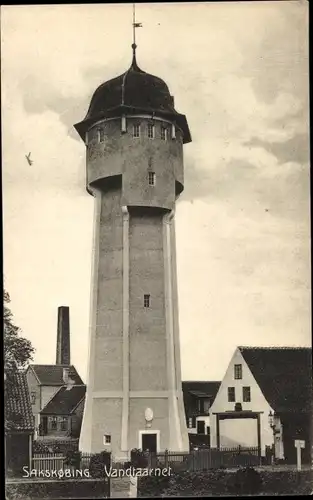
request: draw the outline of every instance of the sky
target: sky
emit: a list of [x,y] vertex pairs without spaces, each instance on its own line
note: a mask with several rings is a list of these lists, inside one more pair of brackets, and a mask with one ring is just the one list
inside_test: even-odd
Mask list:
[[[308,2],[300,1],[137,4],[137,21],[144,25],[137,32],[137,62],[141,68],[165,80],[174,96],[177,111],[186,115],[192,135],[192,143],[184,146],[185,189],[177,205],[176,216],[177,257],[182,374],[183,380],[221,380],[236,346],[311,346],[310,274],[309,149]],[[35,363],[55,363],[58,305],[70,306],[72,362],[86,381],[87,363],[93,208],[93,199],[85,190],[85,147],[73,126],[85,116],[92,94],[101,83],[126,71],[131,64],[132,4],[1,6],[1,14],[4,270],[5,286],[11,297],[11,307],[15,322],[36,348]],[[33,163],[31,167],[24,156],[30,152]]]

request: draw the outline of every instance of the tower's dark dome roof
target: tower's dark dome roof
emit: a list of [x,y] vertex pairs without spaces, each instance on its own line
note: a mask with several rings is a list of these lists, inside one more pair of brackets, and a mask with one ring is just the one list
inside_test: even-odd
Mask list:
[[146,112],[169,118],[176,122],[183,131],[184,137],[184,142],[190,142],[191,139],[186,117],[178,113],[174,107],[174,100],[170,93],[167,85],[163,80],[140,69],[137,64],[135,56],[134,55],[131,67],[123,74],[104,83],[97,88],[92,97],[87,114],[83,121],[74,126],[83,139],[86,131],[93,122],[105,117],[114,116],[136,112]]

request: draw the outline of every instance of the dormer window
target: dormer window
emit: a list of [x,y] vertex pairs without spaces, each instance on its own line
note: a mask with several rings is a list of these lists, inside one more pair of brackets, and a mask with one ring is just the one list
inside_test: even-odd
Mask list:
[[102,128],[98,129],[98,141],[101,143],[105,142],[104,141],[104,130],[105,129]]
[[155,172],[148,172],[148,182],[150,186],[154,186],[156,181],[156,176]]
[[167,140],[167,132],[168,132],[166,127],[161,127],[161,140]]
[[148,138],[153,139],[154,137],[154,125],[152,124],[148,124]]
[[134,126],[133,124],[133,137],[135,138],[139,138],[140,136],[140,126],[139,124],[135,124]]

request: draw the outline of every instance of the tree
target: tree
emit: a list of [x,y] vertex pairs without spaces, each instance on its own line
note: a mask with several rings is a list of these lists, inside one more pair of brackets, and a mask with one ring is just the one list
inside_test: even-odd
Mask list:
[[13,315],[8,305],[10,302],[10,297],[7,291],[4,289],[4,365],[5,371],[16,370],[25,366],[27,362],[33,359],[34,349],[30,341],[25,338],[19,336],[21,329],[15,325],[13,321]]

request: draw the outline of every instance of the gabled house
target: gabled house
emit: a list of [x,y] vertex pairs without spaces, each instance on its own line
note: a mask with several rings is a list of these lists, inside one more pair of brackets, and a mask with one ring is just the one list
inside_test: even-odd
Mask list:
[[80,433],[85,400],[86,385],[75,385],[69,384],[59,388],[59,389],[47,404],[40,412],[40,435],[46,438],[78,438]]
[[63,385],[66,384],[69,377],[77,385],[83,385],[83,382],[73,365],[45,365],[31,364],[27,369],[26,374],[31,400],[33,414],[35,418],[35,425],[37,429],[40,423],[40,412]]
[[23,371],[14,371],[5,373],[4,392],[5,416],[5,450],[6,468],[7,474],[19,475],[23,474],[23,466],[31,467],[32,448],[32,444],[34,432],[34,422],[26,375]]
[[209,444],[210,440],[210,422],[209,411],[217,393],[221,382],[213,381],[183,381],[182,386],[186,419],[191,444]]
[[271,447],[276,459],[285,460],[291,463],[296,463],[295,439],[305,439],[305,448],[302,455],[304,461],[310,461],[312,416],[312,352],[311,348],[289,347],[238,347],[233,355],[213,404],[210,410],[211,438],[211,447],[223,447],[240,445],[250,447],[259,445],[263,456],[266,452],[266,447]]

